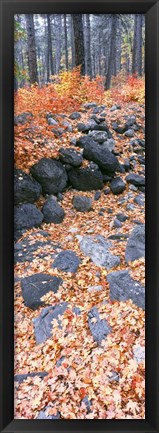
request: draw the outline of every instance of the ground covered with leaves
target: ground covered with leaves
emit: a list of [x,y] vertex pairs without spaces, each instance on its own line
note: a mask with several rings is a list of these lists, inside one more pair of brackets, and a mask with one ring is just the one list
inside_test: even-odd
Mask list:
[[[137,128],[133,130],[133,140],[144,140],[144,103],[133,98],[129,100],[122,95],[117,107],[114,93],[105,101],[106,95],[100,96],[97,91],[95,100],[97,105],[107,105],[102,110],[105,121],[113,135],[115,142],[115,151],[121,165],[127,158],[130,163],[129,173],[125,170],[119,174],[126,186],[122,193],[115,195],[110,188],[109,181],[95,198],[96,191],[77,191],[70,186],[62,193],[61,204],[65,212],[64,220],[59,224],[43,222],[40,227],[25,231],[15,244],[15,252],[19,254],[15,262],[15,418],[36,419],[143,419],[145,411],[144,347],[145,343],[145,316],[144,309],[137,305],[132,298],[117,300],[110,296],[110,285],[108,275],[116,271],[128,271],[131,278],[144,287],[145,267],[144,256],[127,263],[125,253],[129,236],[134,228],[144,223],[145,218],[143,197],[145,191],[125,181],[127,175],[132,172],[139,175],[143,175],[143,161],[144,149],[140,146],[131,144],[132,138],[116,132],[114,122],[123,125],[129,117],[135,116]],[[48,106],[44,107],[36,95],[42,91],[38,89],[29,90],[21,89],[16,97],[15,112],[17,116],[29,111],[33,115],[25,122],[18,123],[15,127],[15,167],[28,173],[34,164],[44,157],[51,158],[58,158],[60,147],[70,148],[71,140],[82,136],[78,128],[78,122],[86,124],[95,112],[95,106],[85,110],[84,102],[74,97],[70,107],[71,96],[64,104],[53,94],[46,89],[46,99],[50,97]],[[25,305],[22,289],[23,280],[38,273],[61,278],[61,283],[56,293],[51,290],[42,297],[41,304],[35,310]],[[95,240],[99,235],[111,241],[111,253],[120,258],[120,262],[110,269],[96,263],[81,248],[82,239],[87,236],[93,236]],[[65,302],[66,307],[60,317],[61,325],[58,318],[53,318],[51,335],[44,341],[37,344],[35,332],[35,321],[45,309],[58,305]],[[77,255],[80,261],[75,272],[66,271],[52,266],[58,254],[66,250],[71,250]],[[92,198],[92,209],[88,212],[78,212],[73,205],[74,194]],[[53,127],[47,121],[50,110],[58,121],[58,128],[64,128],[62,135],[58,136],[52,131]],[[106,322],[109,329],[104,339],[95,338],[95,325],[99,324],[98,334]],[[72,130],[67,132],[67,126],[62,125],[61,113],[66,115],[65,119],[71,124]],[[36,204],[39,210],[43,207],[46,198],[42,194]],[[78,109],[81,116],[80,120],[69,118],[70,114]],[[83,160],[82,166],[86,167],[89,161]],[[16,250],[18,243],[22,242],[22,247]],[[76,146],[76,150],[81,151],[80,147]],[[122,221],[121,214],[125,216]]]

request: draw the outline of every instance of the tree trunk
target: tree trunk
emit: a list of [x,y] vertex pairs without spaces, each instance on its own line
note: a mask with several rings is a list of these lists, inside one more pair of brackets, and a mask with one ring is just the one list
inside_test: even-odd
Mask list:
[[116,35],[117,33],[117,15],[115,14],[114,13],[111,17],[111,33],[110,48],[110,52],[108,64],[108,69],[105,84],[105,88],[106,90],[110,88],[112,72],[113,71],[113,67],[115,56]]
[[86,55],[86,66],[87,76],[88,74],[91,78],[92,76],[92,72],[91,55],[91,48],[90,31],[90,16],[89,14],[85,14],[85,37]]
[[85,73],[85,60],[84,45],[83,26],[82,18],[82,14],[73,14],[73,22],[74,32],[75,50],[75,65],[77,66],[81,65],[81,74],[84,75]]
[[56,73],[58,74],[60,69],[61,55],[61,41],[62,29],[62,25],[61,14],[57,14],[55,18],[55,29],[56,37],[55,35],[56,43]]
[[137,69],[138,75],[142,76],[142,15],[140,14],[138,14],[137,23]]
[[34,27],[33,14],[27,14],[25,15],[26,19],[26,27],[27,33],[28,53],[28,61],[29,71],[30,83],[32,84],[36,82],[38,82],[37,63],[36,57],[36,53],[35,34]]
[[72,68],[76,67],[75,66],[75,49],[74,34],[73,21],[72,14],[71,16],[71,43],[72,59]]
[[138,75],[142,75],[142,20],[142,14],[137,14],[135,15],[134,26],[134,34],[133,47],[132,66],[132,73],[137,73]]
[[48,38],[48,56],[49,68],[49,72],[51,72],[51,75],[54,75],[53,57],[52,52],[52,44],[51,31],[51,27],[50,14],[47,14],[47,22]]
[[65,14],[63,15],[64,19],[64,27],[65,43],[65,52],[66,66],[67,71],[68,69],[68,47],[67,32],[67,19],[66,21],[67,15]]

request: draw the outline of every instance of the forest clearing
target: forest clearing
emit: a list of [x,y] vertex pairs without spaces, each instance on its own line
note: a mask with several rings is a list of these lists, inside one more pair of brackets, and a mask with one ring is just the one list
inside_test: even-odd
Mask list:
[[[71,40],[71,16],[47,16],[41,18],[30,16],[37,30],[29,36],[28,16],[16,16],[16,42],[21,49],[15,52],[15,72],[14,151],[15,167],[14,194],[15,210],[14,214],[15,298],[14,316],[15,332],[15,419],[145,419],[145,210],[145,101],[143,17],[138,15],[122,17],[108,15],[96,17],[82,17],[78,15],[75,22],[85,27],[83,46],[79,51],[84,61],[77,57],[76,33]],[[95,56],[93,37],[98,28],[100,49]],[[60,37],[56,40],[59,24],[65,36],[59,50],[55,50],[54,42],[59,49]],[[40,39],[40,25],[42,18],[46,25],[43,35],[44,39]],[[121,38],[120,46],[116,53],[117,35]],[[105,38],[107,60],[105,61],[103,38]],[[31,55],[29,58],[29,45],[32,40]],[[37,51],[41,40],[41,51]],[[113,58],[117,59],[115,68]],[[44,51],[48,54],[44,60]],[[108,28],[108,35],[103,29]]]

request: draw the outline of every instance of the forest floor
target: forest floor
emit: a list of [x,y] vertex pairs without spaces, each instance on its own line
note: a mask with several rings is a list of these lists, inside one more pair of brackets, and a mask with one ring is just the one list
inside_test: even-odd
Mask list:
[[[109,185],[108,181],[98,200],[94,200],[95,191],[85,192],[69,189],[64,192],[61,204],[65,212],[65,217],[60,224],[50,224],[42,223],[40,228],[34,228],[25,232],[20,240],[29,239],[31,245],[35,240],[41,242],[41,248],[34,252],[34,260],[15,263],[15,270],[15,410],[15,418],[24,419],[42,418],[85,419],[144,419],[145,401],[144,357],[139,361],[134,355],[136,348],[144,349],[145,343],[145,317],[144,310],[133,303],[131,299],[124,301],[111,300],[107,275],[113,271],[128,270],[132,278],[144,286],[145,264],[143,257],[127,264],[124,257],[128,237],[112,240],[111,251],[120,258],[120,264],[110,271],[101,266],[95,265],[91,259],[83,254],[80,248],[80,240],[87,235],[103,235],[107,240],[110,235],[120,234],[129,236],[136,224],[145,223],[144,205],[134,203],[135,197],[144,193],[126,183],[126,188],[120,195],[114,195],[111,189],[107,195],[103,192]],[[61,139],[52,135],[50,126],[46,125],[46,116],[41,123],[34,116],[29,123],[15,127],[15,166],[28,173],[32,165],[44,157],[58,158],[58,151],[61,147],[70,148],[70,139],[82,136],[76,127],[79,122],[87,123],[93,112],[93,108],[84,112],[82,107],[78,110],[81,115],[81,120],[72,120],[68,117],[71,112],[64,112],[73,128],[73,132],[65,132]],[[21,289],[21,279],[37,273],[41,273],[61,277],[63,281],[56,294],[50,291],[44,298],[47,305],[53,306],[61,302],[67,302],[67,308],[61,318],[62,328],[58,327],[58,321],[54,320],[52,336],[43,343],[36,345],[33,321],[43,311],[44,305],[35,310],[25,307]],[[144,139],[144,105],[136,102],[123,102],[120,109],[113,110],[105,108],[106,115],[105,119],[115,141],[115,151],[119,154],[118,159],[122,165],[125,158],[134,157],[133,173],[140,174],[143,170],[131,142],[131,138],[116,133],[112,128],[112,122],[119,121],[122,126],[128,117],[135,115],[139,130],[135,131],[133,139]],[[61,249],[74,251],[81,260],[77,273],[65,272],[52,268],[52,247],[48,248],[40,259],[40,253],[44,253],[45,241],[43,231],[47,233],[46,237]],[[106,320],[111,328],[111,333],[99,344],[94,340],[89,328],[88,313],[93,307],[97,307],[100,318]],[[73,206],[72,201],[74,193],[92,198],[94,208],[88,212],[78,212]],[[114,221],[120,212],[128,218],[122,223],[120,228],[114,227]],[[36,204],[41,209],[45,200],[42,195]],[[124,181],[129,172],[119,174]],[[74,307],[79,309],[79,314],[75,313]],[[86,159],[82,165],[87,165]],[[29,373],[39,373],[32,376]]]

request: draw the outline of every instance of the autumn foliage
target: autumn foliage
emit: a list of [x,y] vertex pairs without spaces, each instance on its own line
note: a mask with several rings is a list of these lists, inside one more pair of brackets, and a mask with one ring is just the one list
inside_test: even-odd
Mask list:
[[106,103],[109,106],[115,103],[135,101],[140,103],[144,102],[144,79],[133,76],[127,76],[120,74],[113,80],[113,84],[111,89],[107,91],[104,91],[104,77],[98,76],[94,79],[91,80],[89,76],[82,77],[80,74],[80,68],[78,67],[70,71],[63,71],[57,76],[52,76],[52,82],[40,88],[37,84],[28,87],[22,88],[18,90],[15,95],[15,113],[18,114],[23,112],[30,111],[36,116],[40,118],[45,117],[47,112],[55,113],[66,112],[73,110],[78,110],[82,103],[93,101],[100,104]]

